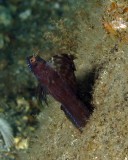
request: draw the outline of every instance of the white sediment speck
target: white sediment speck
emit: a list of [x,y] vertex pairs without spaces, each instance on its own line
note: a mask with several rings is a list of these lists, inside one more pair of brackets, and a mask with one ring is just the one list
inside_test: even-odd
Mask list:
[[32,10],[29,9],[25,10],[25,11],[20,13],[19,16],[21,20],[25,20],[29,18],[31,15],[31,11]]
[[128,24],[127,25],[127,21],[126,23],[122,18],[118,18],[117,20],[112,21],[112,25],[114,29],[119,30],[125,30],[126,29]]
[[13,144],[13,138],[12,129],[8,122],[2,118],[0,118],[0,132],[4,140],[6,149],[10,150],[10,148]]

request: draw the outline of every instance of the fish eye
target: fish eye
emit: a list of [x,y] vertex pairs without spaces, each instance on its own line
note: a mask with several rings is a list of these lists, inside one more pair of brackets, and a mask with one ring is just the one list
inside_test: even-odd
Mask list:
[[36,58],[34,57],[33,56],[30,60],[30,63],[35,63],[36,62]]

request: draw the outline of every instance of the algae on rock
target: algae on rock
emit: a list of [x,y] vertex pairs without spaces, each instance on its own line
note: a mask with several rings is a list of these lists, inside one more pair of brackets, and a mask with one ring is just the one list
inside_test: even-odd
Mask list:
[[[112,39],[105,33],[103,28],[101,19],[102,19],[103,10],[107,4],[107,2],[103,1],[105,3],[99,3],[95,1],[95,3],[86,2],[86,8],[82,9],[80,8],[77,15],[76,20],[78,24],[75,34],[77,35],[76,42],[77,40],[77,47],[73,51],[77,56],[75,62],[77,69],[76,75],[78,79],[85,79],[81,85],[87,89],[90,84],[89,74],[92,74],[94,68],[98,68],[96,71],[96,75],[94,80],[95,84],[92,87],[91,93],[92,97],[91,102],[94,106],[94,110],[87,124],[84,129],[83,133],[81,134],[64,115],[63,111],[60,110],[60,104],[54,101],[54,99],[50,98],[50,107],[45,108],[44,112],[39,115],[38,118],[40,122],[40,127],[37,131],[35,137],[33,136],[31,143],[32,148],[29,148],[28,153],[24,154],[20,153],[22,159],[26,159],[30,160],[34,159],[43,160],[41,159],[54,160],[62,160],[66,159],[73,160],[90,160],[94,159],[103,160],[128,159],[128,145],[127,141],[128,137],[128,127],[127,123],[128,107],[128,55],[127,53],[128,47],[123,44],[117,44],[118,40]],[[75,33],[70,30],[69,34],[70,33]],[[117,47],[115,50],[115,45]]]

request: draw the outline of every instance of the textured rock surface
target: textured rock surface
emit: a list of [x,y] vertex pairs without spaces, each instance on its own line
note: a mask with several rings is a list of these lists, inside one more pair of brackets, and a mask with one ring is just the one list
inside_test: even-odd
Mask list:
[[78,16],[78,32],[77,36],[78,44],[76,54],[78,58],[76,60],[77,72],[77,76],[79,79],[84,78],[81,85],[86,89],[88,88],[87,85],[90,85],[89,76],[93,71],[94,68],[97,68],[94,83],[91,102],[94,106],[94,111],[87,124],[84,129],[84,131],[81,135],[79,132],[68,120],[60,109],[60,104],[59,104],[51,99],[50,107],[46,108],[42,114],[38,117],[40,122],[40,128],[34,135],[31,142],[30,146],[33,147],[29,149],[29,153],[25,154],[20,153],[22,158],[20,159],[27,159],[34,160],[32,159],[65,160],[67,159],[72,160],[91,160],[95,159],[102,160],[124,160],[128,158],[128,141],[127,143],[128,135],[128,127],[127,123],[128,109],[128,58],[127,50],[128,52],[128,47],[123,44],[118,44],[117,40],[109,38],[104,32],[102,26],[100,17],[102,12],[103,6],[99,7],[97,13],[97,6],[89,3],[87,7],[89,10],[93,8],[93,11],[89,15],[86,13],[86,20],[84,13],[80,12]]
[[60,160],[66,159],[75,160],[88,160],[97,159],[101,160],[103,159],[107,160],[112,159],[126,159],[128,150],[127,151],[128,143],[127,141],[128,135],[127,117],[128,113],[128,60],[127,49],[122,49],[112,54],[107,57],[98,72],[98,76],[94,87],[92,104],[93,103],[95,107],[94,111],[88,123],[84,129],[84,131],[81,135],[72,125],[67,119],[63,113],[60,109],[60,105],[52,101],[49,108],[46,109],[39,117],[41,127],[34,136],[32,146],[33,146],[29,154],[25,154],[22,159],[26,158],[32,160],[33,158],[36,159]]

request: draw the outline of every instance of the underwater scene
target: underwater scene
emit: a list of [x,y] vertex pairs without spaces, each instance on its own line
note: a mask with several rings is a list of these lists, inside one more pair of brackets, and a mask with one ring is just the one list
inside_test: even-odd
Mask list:
[[33,0],[29,1],[21,0],[0,0],[0,160],[128,160],[128,78],[128,0]]

